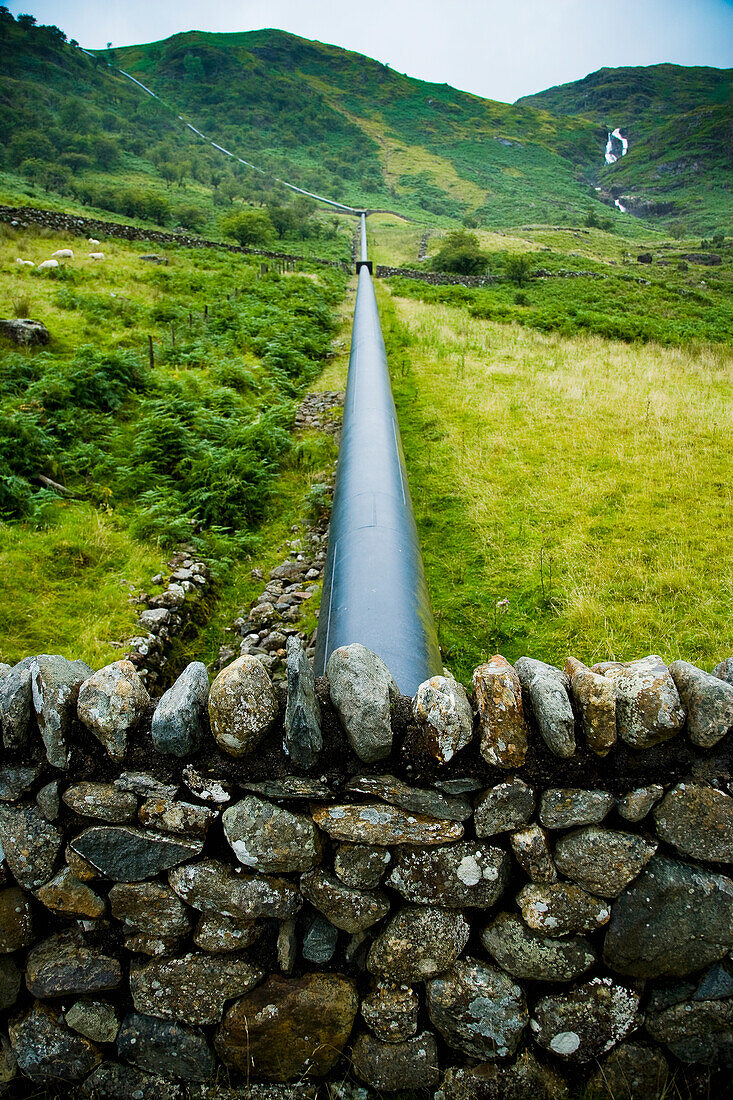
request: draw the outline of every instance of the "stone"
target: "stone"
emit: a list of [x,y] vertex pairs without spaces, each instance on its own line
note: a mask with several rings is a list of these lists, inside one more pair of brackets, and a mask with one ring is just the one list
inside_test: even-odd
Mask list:
[[384,661],[361,644],[355,643],[334,650],[329,657],[326,668],[330,695],[353,750],[360,759],[368,763],[376,762],[389,756],[392,748],[391,708],[398,695],[398,689]]
[[29,897],[24,891],[16,887],[10,887],[0,891],[0,955],[6,955],[31,945],[34,941],[33,920]]
[[528,744],[528,733],[522,699],[521,681],[512,666],[502,655],[494,655],[488,662],[478,667],[473,674],[473,683],[479,715],[480,753],[489,765],[505,769],[522,767],[525,763]]
[[657,845],[635,834],[589,825],[561,837],[556,843],[554,856],[556,866],[561,873],[591,893],[608,898],[616,897],[640,872],[656,852]]
[[147,1073],[133,1066],[105,1061],[85,1080],[77,1094],[85,1100],[144,1100],[184,1100],[184,1091],[180,1085],[155,1074]]
[[52,822],[58,818],[60,810],[60,803],[59,782],[55,780],[48,783],[41,788],[37,794],[36,798],[36,802],[41,813],[47,821]]
[[263,978],[263,972],[239,956],[218,957],[207,954],[191,953],[183,956],[132,964],[130,974],[130,989],[135,1009],[140,1013],[174,1020],[192,1025],[217,1025],[221,1020],[226,1002],[242,996],[253,988]]
[[529,884],[520,891],[516,898],[524,920],[531,929],[549,936],[560,937],[571,934],[594,931],[608,922],[611,912],[608,902],[592,895],[579,887],[569,883],[560,882],[553,884]]
[[449,910],[432,907],[415,907],[409,906],[399,911],[379,934],[370,948],[367,960],[367,968],[372,974],[393,982],[410,984],[428,979],[448,969],[454,962],[468,941],[469,925],[462,915]]
[[306,655],[305,648],[297,635],[291,635],[286,641],[287,687],[287,701],[284,734],[284,749],[295,767],[306,771],[315,765],[322,748],[321,715],[320,706],[316,695],[314,674]]
[[98,992],[117,988],[123,979],[119,961],[88,946],[81,935],[75,932],[64,932],[50,937],[36,945],[29,953],[26,964],[26,984],[32,995],[41,998]]
[[68,741],[76,719],[77,701],[80,687],[94,672],[84,661],[70,661],[58,655],[41,654],[33,658],[30,668],[33,705],[49,763],[60,769],[68,769],[69,757]]
[[418,1026],[419,998],[415,991],[408,985],[382,981],[377,981],[370,993],[362,999],[360,1010],[365,1023],[381,1042],[394,1044],[404,1042],[416,1034]]
[[484,792],[477,798],[474,815],[474,823],[477,837],[486,837],[513,830],[529,821],[535,809],[535,798],[533,790],[520,779],[516,778],[504,782]]
[[606,677],[594,672],[574,658],[568,658],[565,665],[565,673],[570,679],[571,700],[575,703],[580,721],[580,725],[587,747],[598,756],[605,757],[616,742],[617,734],[616,711],[616,692],[614,684]]
[[506,851],[479,841],[462,841],[456,844],[435,848],[402,847],[396,850],[396,862],[387,882],[411,903],[430,905],[438,899],[444,908],[484,908],[496,904],[507,886],[510,872],[510,858]]
[[693,744],[700,747],[709,748],[718,743],[733,727],[733,685],[718,677],[707,673],[684,661],[678,660],[669,665],[669,671],[678,691],[681,703],[687,715],[687,734]]
[[660,838],[673,846],[682,854],[698,860],[733,863],[733,797],[713,787],[685,783],[681,783],[671,789],[654,811],[657,834]]
[[733,657],[729,657],[720,662],[713,671],[714,676],[730,684],[733,684]]
[[398,1043],[386,1043],[365,1032],[361,1033],[354,1042],[351,1054],[353,1069],[357,1077],[379,1092],[386,1092],[434,1088],[439,1079],[439,1064],[436,1041],[431,1031],[425,1031],[419,1035]]
[[38,765],[7,765],[0,768],[0,801],[16,802],[33,786],[39,776],[42,769]]
[[206,721],[209,690],[209,680],[206,666],[200,662],[190,662],[170,689],[163,694],[156,707],[151,724],[151,733],[153,744],[158,752],[179,757],[186,757],[198,751],[203,743],[207,727]]
[[243,949],[252,945],[260,936],[263,927],[255,921],[244,918],[237,919],[212,912],[203,914],[199,920],[193,936],[193,943],[203,950],[212,954],[224,954]]
[[234,757],[240,757],[254,750],[272,725],[278,713],[278,699],[271,680],[262,663],[255,657],[243,655],[221,670],[211,686],[208,704],[212,733],[217,744],[222,751]]
[[227,780],[206,775],[199,772],[189,764],[183,769],[182,776],[183,782],[190,791],[200,800],[217,806],[226,804],[231,800],[232,784]]
[[540,999],[535,1006],[531,1026],[535,1041],[542,1047],[559,1057],[581,1063],[596,1060],[640,1026],[643,1019],[638,1012],[640,996],[637,991],[616,983],[610,978],[595,978],[562,994],[551,994]]
[[274,801],[308,801],[312,800],[321,801],[332,801],[335,796],[329,787],[324,783],[309,777],[295,776],[286,776],[280,779],[257,782],[244,782],[240,781],[239,786],[244,790]]
[[225,836],[236,857],[244,866],[268,873],[288,872],[309,870],[320,862],[322,854],[322,843],[317,830],[310,818],[290,812],[276,805],[253,796],[248,796],[225,810],[222,817]]
[[347,886],[362,889],[375,889],[381,882],[392,859],[391,853],[387,849],[363,844],[353,844],[343,843],[338,845],[334,858],[334,870],[339,879]]
[[456,961],[451,969],[427,982],[427,1002],[430,1018],[449,1046],[470,1056],[490,1060],[505,1058],[514,1053],[529,1019],[523,991],[502,970],[475,959],[465,958]]
[[46,820],[35,806],[0,806],[0,844],[9,868],[17,882],[26,889],[32,890],[44,884],[52,875],[63,838],[60,830]]
[[554,982],[567,982],[588,970],[596,961],[596,955],[589,941],[582,937],[554,938],[529,929],[516,914],[504,912],[495,917],[491,924],[481,932],[481,942],[488,953],[501,967],[515,978]]
[[228,866],[213,860],[208,860],[178,868],[169,874],[169,884],[179,898],[194,908],[204,912],[212,911],[235,918],[253,919],[263,917],[286,920],[296,915],[302,904],[298,891],[287,880],[259,875],[238,873]]
[[362,794],[379,799],[407,811],[436,818],[461,821],[468,819],[473,813],[471,805],[467,798],[447,795],[433,788],[413,788],[391,775],[381,776],[359,776],[349,780],[344,789],[349,792]]
[[651,785],[631,791],[621,798],[617,804],[618,813],[626,820],[636,823],[644,819],[652,808],[664,794],[664,787],[659,784],[651,784]]
[[106,666],[95,673],[80,686],[77,709],[79,718],[105,748],[112,760],[121,761],[126,754],[128,734],[137,726],[150,702],[150,698],[132,663],[125,659]]
[[176,835],[187,836],[192,835],[205,837],[210,827],[218,818],[218,811],[191,803],[161,799],[149,799],[140,808],[138,815],[140,823],[145,827]]
[[661,657],[652,655],[619,667],[608,668],[604,674],[615,684],[617,699],[617,729],[619,737],[633,748],[644,749],[665,741],[677,734],[684,724],[685,716],[675,683]]
[[361,805],[339,804],[333,806],[321,807],[314,811],[313,818],[318,827],[331,835],[335,840],[352,843],[362,842],[373,846],[389,846],[402,844],[425,845],[439,845],[461,839],[465,830],[460,823],[413,814],[392,806],[376,803],[369,803]]
[[11,751],[25,748],[30,740],[32,730],[35,726],[35,713],[32,700],[31,667],[34,657],[26,657],[11,668],[0,681],[0,724],[5,749]]
[[669,1069],[661,1050],[634,1042],[625,1042],[615,1047],[588,1081],[589,1098],[593,1100],[638,1100],[643,1097],[656,1098],[665,1096],[669,1081]]
[[64,1013],[64,1018],[68,1027],[95,1043],[112,1043],[116,1040],[120,1024],[116,1009],[111,1004],[101,1001],[84,999],[76,1002]]
[[[306,961],[322,965],[329,962],[335,953],[338,939],[338,929],[321,915],[317,912],[303,936],[302,947],[302,956]],[[280,968],[285,970],[285,966]]]
[[574,717],[568,694],[569,681],[566,675],[554,666],[528,657],[522,657],[515,664],[515,669],[520,681],[524,695],[542,737],[549,749],[560,758],[570,758],[575,752]]
[[297,958],[298,943],[296,929],[296,922],[293,918],[279,922],[277,941],[277,964],[282,972],[289,975],[294,969]]
[[19,1019],[10,1022],[9,1027],[10,1042],[19,1070],[33,1081],[52,1081],[77,1082],[87,1076],[101,1061],[102,1055],[94,1045],[68,1028],[54,1009],[36,1001],[29,1011]]
[[699,1000],[695,998],[677,1003],[659,1012],[650,1011],[647,1015],[646,1029],[653,1038],[662,1043],[682,1062],[733,1068],[733,1000]]
[[[21,974],[13,959],[3,955],[0,959],[0,1012],[15,1004],[20,991],[21,981]],[[2,1083],[2,1073],[0,1069],[0,1086]]]
[[50,340],[50,333],[44,324],[40,321],[23,318],[12,318],[8,319],[0,319],[0,335],[14,344],[24,347],[32,345],[47,345]]
[[657,855],[614,903],[612,915],[604,946],[604,960],[609,968],[619,973],[635,977],[686,976],[720,959],[733,948],[733,879]]
[[111,783],[82,782],[67,788],[63,795],[63,802],[77,814],[113,823],[121,823],[133,819],[137,813],[138,801],[134,794],[120,790]]
[[87,885],[78,879],[70,868],[65,867],[36,892],[37,899],[48,909],[63,916],[67,916],[90,920],[98,919],[105,913],[106,907],[105,901]]
[[126,945],[146,954],[161,954],[173,949],[181,937],[190,931],[191,921],[188,909],[172,890],[156,882],[127,884],[116,883],[109,892],[109,899],[112,915],[123,923],[123,928],[126,938]]
[[275,975],[229,1007],[215,1039],[216,1049],[225,1064],[239,1071],[269,1080],[286,1081],[325,1076],[336,1064],[351,1031],[358,1007],[358,997],[354,983],[343,975],[335,973],[308,973],[294,980]]
[[569,1094],[566,1084],[556,1072],[538,1062],[531,1050],[523,1050],[513,1063],[506,1064],[486,1062],[468,1067],[449,1066],[435,1096],[437,1100],[530,1100],[568,1100]]
[[609,792],[598,790],[588,790],[580,788],[553,788],[543,792],[540,800],[539,817],[541,824],[550,829],[564,829],[601,822],[615,805],[615,797]]
[[131,1012],[124,1018],[117,1039],[118,1056],[133,1063],[142,1069],[165,1076],[195,1081],[209,1081],[215,1070],[215,1059],[204,1034],[198,1029],[185,1026],[173,1021],[160,1019]]
[[119,882],[135,882],[150,878],[200,854],[203,846],[202,841],[170,837],[125,826],[94,826],[71,841],[71,848],[98,869],[107,877]]
[[510,839],[512,850],[518,863],[533,883],[554,883],[557,879],[557,872],[553,862],[547,833],[541,826],[533,824],[511,834]]
[[65,849],[64,855],[68,868],[79,881],[84,883],[93,881],[100,877],[98,870],[75,852],[73,850],[69,844]]
[[302,876],[300,882],[300,890],[303,897],[326,917],[328,921],[338,928],[353,934],[364,931],[385,916],[389,910],[389,901],[385,895],[380,892],[369,892],[347,887],[334,875],[324,869],[316,869]]
[[412,710],[420,735],[421,743],[428,753],[440,764],[445,764],[472,741],[473,733],[473,715],[464,687],[456,681],[442,676],[436,676],[420,684],[413,699]]
[[114,781],[114,786],[121,791],[131,792],[142,798],[174,799],[178,789],[178,784],[166,784],[150,774],[142,772],[123,772]]

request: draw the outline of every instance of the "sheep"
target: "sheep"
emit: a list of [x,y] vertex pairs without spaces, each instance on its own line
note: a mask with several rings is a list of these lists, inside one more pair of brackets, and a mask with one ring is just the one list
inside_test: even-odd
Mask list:
[[53,253],[52,256],[57,258],[64,259],[74,259],[74,252],[70,249],[60,249]]
[[57,268],[60,266],[58,260],[54,259],[49,259],[44,261],[38,265],[38,270]]
[[30,260],[25,260],[21,258],[16,258],[16,264],[23,267],[30,267],[35,266],[34,262]]
[[93,252],[88,254],[91,260],[97,261],[104,260],[105,256],[103,252]]
[[100,243],[100,241],[94,238],[89,238],[88,240],[88,244],[94,246],[98,246]]

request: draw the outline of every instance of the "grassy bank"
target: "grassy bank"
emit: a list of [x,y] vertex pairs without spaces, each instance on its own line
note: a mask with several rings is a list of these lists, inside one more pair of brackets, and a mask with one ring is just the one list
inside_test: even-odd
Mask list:
[[561,664],[569,652],[588,662],[659,652],[669,660],[681,656],[709,667],[733,651],[733,529],[729,455],[732,439],[733,358],[725,349],[690,350],[628,345],[595,337],[564,338],[469,316],[465,309],[392,297],[381,291],[381,306],[413,498],[446,663],[464,680],[476,664],[498,650],[512,660],[525,653]]

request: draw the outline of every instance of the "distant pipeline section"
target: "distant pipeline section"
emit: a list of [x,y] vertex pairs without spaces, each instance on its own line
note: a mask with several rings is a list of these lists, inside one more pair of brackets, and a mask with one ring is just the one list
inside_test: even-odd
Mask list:
[[316,675],[324,674],[329,655],[338,647],[359,642],[383,658],[403,694],[412,695],[423,681],[443,671],[410,495],[376,300],[367,253],[366,216],[361,213],[361,253],[356,265],[359,277],[341,439],[315,657]]

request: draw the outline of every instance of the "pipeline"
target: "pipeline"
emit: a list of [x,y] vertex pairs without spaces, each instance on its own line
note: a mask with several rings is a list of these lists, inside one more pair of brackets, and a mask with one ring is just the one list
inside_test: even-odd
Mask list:
[[407,478],[367,250],[366,215],[361,212],[361,254],[357,266],[359,280],[354,317],[344,413],[315,658],[315,674],[323,675],[330,653],[340,647],[357,641],[383,658],[402,693],[412,695],[423,681],[443,671]]

